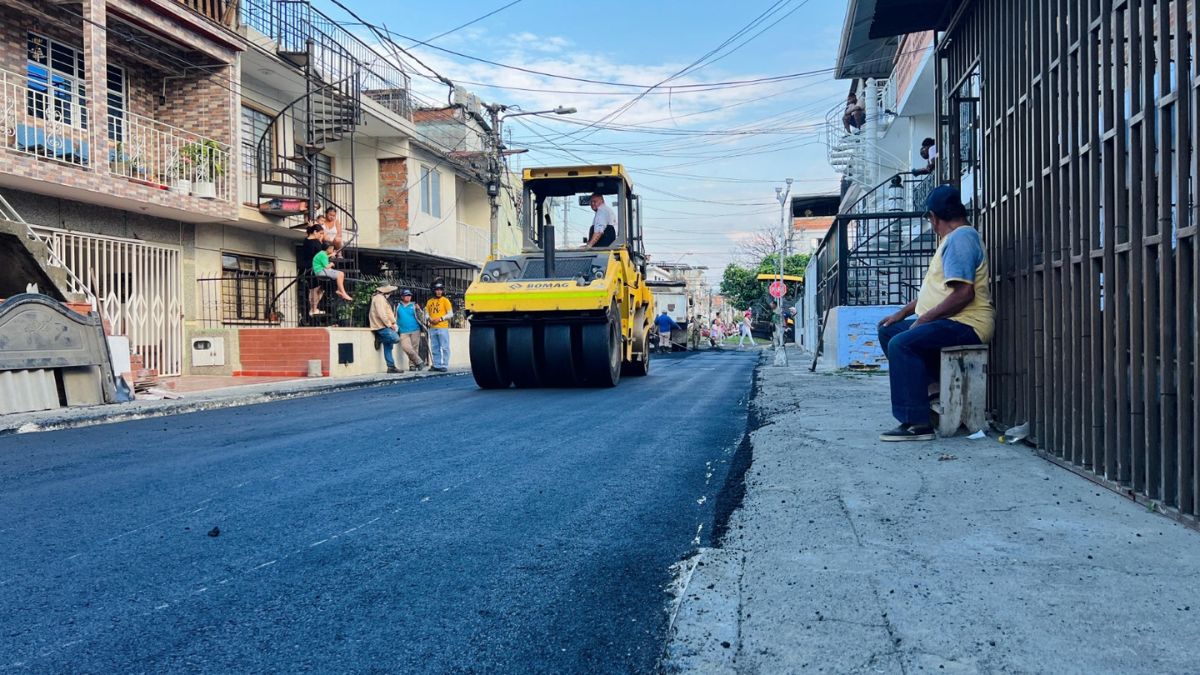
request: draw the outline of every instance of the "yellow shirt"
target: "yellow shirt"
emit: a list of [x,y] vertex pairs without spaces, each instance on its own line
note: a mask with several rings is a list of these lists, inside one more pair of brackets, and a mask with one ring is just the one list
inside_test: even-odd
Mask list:
[[429,319],[429,328],[449,328],[448,316],[452,313],[453,309],[451,301],[446,296],[438,297],[434,296],[428,300],[425,309]]
[[948,281],[960,281],[973,284],[975,293],[973,300],[957,314],[947,318],[972,327],[982,343],[990,342],[994,328],[994,309],[991,303],[989,278],[990,274],[981,236],[972,226],[960,226],[941,240],[922,282],[915,311],[919,316],[933,309],[946,299],[953,292]]

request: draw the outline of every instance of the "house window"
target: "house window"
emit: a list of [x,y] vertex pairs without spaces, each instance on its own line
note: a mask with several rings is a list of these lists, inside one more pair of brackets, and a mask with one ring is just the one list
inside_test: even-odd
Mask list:
[[420,201],[420,208],[423,213],[436,217],[441,218],[441,207],[440,203],[441,197],[440,172],[435,169],[422,165],[420,171],[421,194]]
[[222,273],[221,312],[222,320],[226,323],[268,322],[273,320],[270,314],[276,291],[274,260],[237,254],[222,253]]
[[84,63],[82,52],[34,33],[29,33],[27,37],[27,113],[36,118],[50,120],[78,128],[87,128],[87,113],[85,104]]
[[110,64],[107,68],[107,103],[108,125],[108,138],[121,143],[125,140],[125,131],[124,127],[127,96],[126,95],[126,83],[124,69]]
[[[263,176],[270,167],[270,152],[259,158],[257,146],[266,133],[271,123],[271,116],[254,108],[242,106],[241,110],[242,142],[242,174],[245,178],[242,197],[243,203],[256,204],[259,168],[263,169]],[[268,138],[268,143],[272,143],[272,139]]]
[[[86,76],[84,55],[79,49],[31,32],[27,34],[27,114],[40,119],[47,119],[85,130],[88,125],[88,112],[86,104]],[[123,141],[123,121],[127,103],[125,71],[117,66],[109,65],[107,71],[107,103],[109,119],[108,127],[109,139]]]

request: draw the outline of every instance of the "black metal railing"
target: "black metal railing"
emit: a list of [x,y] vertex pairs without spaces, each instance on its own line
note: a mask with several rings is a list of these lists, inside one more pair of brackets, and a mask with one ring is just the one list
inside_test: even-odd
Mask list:
[[[348,302],[336,296],[336,281],[317,277],[307,272],[290,275],[278,275],[228,272],[223,276],[197,279],[200,300],[199,321],[202,328],[243,327],[277,327],[288,328],[312,326],[351,327],[368,327],[370,301],[375,289],[386,284],[413,291],[415,301],[423,306],[434,294],[430,285],[417,283],[392,275],[376,275],[346,278],[345,284],[353,299]],[[447,295],[455,306],[456,324],[461,324],[464,314],[462,300],[466,285],[447,278]],[[393,305],[399,300],[398,291],[388,299]]]
[[817,314],[822,318],[828,308],[836,306],[903,305],[915,298],[929,263],[936,250],[937,240],[924,216],[924,198],[932,181],[929,176],[918,177],[905,173],[894,176],[865,194],[844,213],[839,214],[815,253],[817,268],[816,288]]
[[[282,52],[304,52],[308,40],[313,40],[323,49],[343,51],[352,56],[361,74],[358,83],[362,92],[388,90],[393,100],[402,93],[407,96],[411,89],[410,77],[382,47],[371,45],[330,17],[313,7],[308,0],[241,0],[241,23],[253,28],[274,40]],[[349,74],[345,72],[327,72],[327,81],[339,80]],[[395,109],[410,109],[410,107],[397,105]],[[323,60],[318,49],[317,60]]]
[[917,175],[910,172],[901,172],[890,177],[862,195],[847,209],[846,214],[861,215],[906,212],[924,212],[926,199],[934,184],[933,175]]

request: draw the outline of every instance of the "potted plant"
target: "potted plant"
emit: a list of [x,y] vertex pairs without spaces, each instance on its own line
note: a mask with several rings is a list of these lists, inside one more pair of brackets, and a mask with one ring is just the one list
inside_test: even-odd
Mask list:
[[194,182],[192,186],[192,194],[198,197],[213,199],[217,197],[215,182],[217,177],[224,175],[225,170],[220,158],[221,154],[221,147],[217,142],[210,139],[185,145],[181,150],[182,155],[188,158],[193,169]]
[[172,192],[178,192],[184,194],[190,193],[192,189],[192,178],[194,174],[195,166],[190,156],[186,153],[181,148],[173,165],[171,188]]

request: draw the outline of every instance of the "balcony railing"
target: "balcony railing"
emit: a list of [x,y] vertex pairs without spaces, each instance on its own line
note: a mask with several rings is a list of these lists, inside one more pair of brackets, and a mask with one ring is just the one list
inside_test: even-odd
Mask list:
[[108,129],[110,141],[109,161],[111,173],[136,181],[184,192],[190,191],[193,196],[228,201],[235,198],[229,173],[232,168],[229,146],[173,126],[131,113],[126,112],[120,116],[108,115]]
[[183,5],[213,21],[229,28],[236,28],[238,18],[238,0],[174,0],[179,4]]
[[23,75],[0,70],[0,146],[42,159],[88,168],[96,161],[103,161],[105,145],[110,172],[137,182],[184,191],[198,197],[223,200],[233,200],[229,172],[232,168],[229,145],[129,112],[107,115],[105,131],[99,134],[90,122],[87,100],[70,90],[41,91]]
[[376,44],[373,36],[368,42],[316,8],[307,0],[240,0],[240,15],[242,24],[258,31],[275,41],[282,52],[304,52],[311,40],[314,46],[313,69],[327,82],[335,82],[349,74],[328,65],[337,61],[324,52],[332,50],[349,55],[358,66],[358,86],[364,94],[404,117],[411,117],[411,84],[409,76],[388,53],[387,49]]
[[457,225],[457,251],[460,258],[473,263],[482,263],[487,259],[490,249],[489,241],[487,233],[479,228],[460,221]]
[[41,91],[28,85],[26,76],[0,70],[0,131],[3,147],[43,159],[79,166],[88,166],[94,142],[88,118],[87,101],[72,90]]

